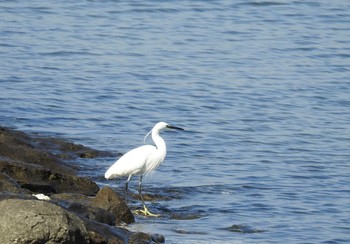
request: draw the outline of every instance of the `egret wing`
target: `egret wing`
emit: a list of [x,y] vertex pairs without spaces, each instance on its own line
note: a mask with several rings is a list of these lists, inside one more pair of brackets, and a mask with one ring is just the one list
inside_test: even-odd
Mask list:
[[105,179],[111,179],[115,178],[119,176],[126,176],[143,174],[146,169],[146,164],[149,159],[153,153],[157,150],[155,146],[151,145],[145,145],[134,149],[130,151],[125,154],[110,167],[105,174]]

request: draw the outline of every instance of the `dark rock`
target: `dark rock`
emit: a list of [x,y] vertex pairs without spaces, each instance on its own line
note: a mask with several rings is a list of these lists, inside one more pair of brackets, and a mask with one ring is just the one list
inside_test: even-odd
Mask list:
[[225,228],[219,228],[222,230],[226,230],[232,232],[237,232],[242,234],[246,234],[259,233],[265,232],[265,230],[257,229],[247,225],[233,224],[232,226]]
[[102,223],[115,226],[116,222],[116,217],[110,212],[108,210],[93,206],[91,203],[93,199],[92,197],[84,196],[86,195],[67,193],[60,194],[55,194],[51,196],[52,201],[53,201],[78,215],[85,218]]
[[137,233],[132,234],[129,239],[128,243],[131,244],[148,244],[152,242],[152,240],[150,236],[148,234],[140,232],[135,232]]
[[24,191],[16,181],[12,178],[7,175],[7,174],[0,172],[0,192],[5,192],[18,194],[20,193],[24,193]]
[[10,199],[24,199],[29,200],[38,199],[36,198],[30,194],[25,194],[27,193],[22,194],[22,193],[19,194],[7,192],[0,192],[0,201]]
[[99,188],[94,182],[88,179],[76,176],[71,175],[67,175],[51,171],[51,170],[38,165],[25,163],[16,161],[4,160],[0,160],[0,171],[6,174],[12,178],[23,188],[25,188],[33,192],[38,192],[47,194],[52,193],[70,192],[83,194],[86,195],[95,195]]
[[49,150],[53,154],[61,158],[68,159],[74,159],[78,157],[83,158],[109,157],[115,157],[115,154],[105,151],[97,150],[78,144],[73,143],[57,138],[48,137],[48,138],[41,137],[36,139],[36,143],[37,147],[45,150]]
[[58,194],[54,194],[50,196],[53,201],[60,202],[66,202],[67,204],[74,203],[79,203],[85,205],[90,205],[91,202],[93,198],[92,196],[87,196],[82,194],[72,193],[60,193]]
[[67,174],[74,174],[75,170],[66,163],[65,163],[58,158],[51,154],[47,151],[39,149],[34,147],[35,146],[34,139],[30,137],[26,134],[22,132],[6,129],[0,126],[0,155],[8,158],[13,160],[20,161],[32,164],[36,164],[55,171],[56,172]]
[[101,208],[106,210],[110,212],[115,216],[116,220],[117,223],[122,222],[126,223],[127,224],[133,223],[135,220],[133,215],[131,211],[124,201],[122,197],[121,197],[114,191],[109,187],[104,187],[98,192],[96,196],[92,201],[91,205],[95,207]]
[[0,215],[0,243],[83,243],[88,243],[88,232],[83,221],[71,213],[56,205],[46,201],[30,200],[9,199],[7,200],[0,201],[0,208],[2,212]]
[[60,156],[56,155],[67,154],[71,159],[74,154],[76,158],[82,154],[96,155],[102,155],[99,151],[87,148],[81,145],[76,145],[72,143],[66,142],[60,139],[36,137],[21,132],[0,127],[0,172],[6,173],[10,177],[14,179],[20,186],[33,192],[50,193],[70,192],[79,193],[87,195],[95,195],[99,188],[95,183],[88,179],[76,176],[76,167],[61,160]]
[[0,126],[0,155],[10,159],[28,163],[41,165],[53,171],[64,174],[76,174],[77,166],[68,162],[67,159],[73,160],[77,158],[114,157],[115,155],[109,152],[92,149],[79,144],[75,144],[58,138],[47,137],[31,134],[31,135],[18,131],[6,128]]
[[133,233],[125,229],[112,226],[91,221],[86,221],[87,228],[89,229],[89,236],[92,243],[127,243],[129,238]]
[[108,211],[104,209],[85,205],[77,203],[71,203],[67,209],[72,212],[73,212],[78,215],[94,221],[110,225],[115,225],[116,223],[115,221],[116,219],[114,215]]
[[152,234],[151,237],[152,241],[156,243],[164,243],[165,241],[165,239],[163,235],[157,234]]

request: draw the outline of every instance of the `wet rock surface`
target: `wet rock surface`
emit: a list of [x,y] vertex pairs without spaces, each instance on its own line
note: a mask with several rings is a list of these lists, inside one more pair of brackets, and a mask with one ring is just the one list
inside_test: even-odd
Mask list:
[[[55,138],[43,137],[39,135],[30,135],[0,126],[0,243],[131,243],[164,243],[164,237],[158,234],[138,233],[131,232],[119,226],[121,223],[126,224],[134,223],[135,219],[129,208],[118,194],[109,187],[99,188],[96,183],[86,178],[77,176],[78,167],[72,163],[75,159],[111,156],[110,153],[96,150]],[[32,194],[43,193],[51,198],[47,201],[36,199]]]

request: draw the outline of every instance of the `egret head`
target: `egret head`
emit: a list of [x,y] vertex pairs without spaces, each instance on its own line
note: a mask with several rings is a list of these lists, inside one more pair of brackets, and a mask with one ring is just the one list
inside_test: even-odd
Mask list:
[[157,131],[163,130],[167,128],[167,126],[170,126],[165,122],[158,122],[153,128],[152,130],[159,130]]
[[166,129],[170,129],[183,130],[185,129],[173,126],[170,125],[165,122],[158,122],[148,134],[147,132],[147,134],[144,138],[144,143],[145,143],[147,138],[149,134],[154,133],[155,133],[159,134],[160,131]]
[[172,126],[168,124],[165,122],[160,122],[156,124],[152,130],[157,130],[159,131],[165,129],[173,129],[180,130],[184,130],[183,128]]

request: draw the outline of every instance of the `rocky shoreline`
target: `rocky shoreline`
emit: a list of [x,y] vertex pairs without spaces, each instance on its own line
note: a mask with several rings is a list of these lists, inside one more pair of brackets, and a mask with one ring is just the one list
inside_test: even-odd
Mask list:
[[[74,144],[57,138],[43,137],[39,135],[29,134],[3,127],[0,128],[0,243],[145,243],[164,243],[164,237],[157,234],[139,233],[131,232],[120,226],[133,223],[136,219],[120,195],[108,186],[100,189],[98,185],[89,179],[77,176],[78,169],[67,162],[79,158],[90,158],[111,156],[110,153],[96,150],[80,145]],[[36,194],[44,194],[50,198],[40,200]]]

